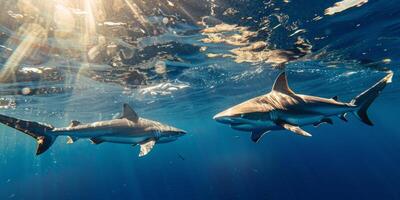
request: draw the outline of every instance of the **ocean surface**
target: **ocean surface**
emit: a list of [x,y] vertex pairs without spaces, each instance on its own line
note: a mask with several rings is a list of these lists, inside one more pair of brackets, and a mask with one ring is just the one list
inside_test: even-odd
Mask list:
[[[400,199],[400,130],[399,126],[400,100],[400,1],[396,0],[266,0],[73,0],[42,1],[38,0],[0,0],[0,114],[27,120],[43,122],[58,127],[68,126],[71,120],[90,122],[112,119],[121,113],[123,102],[131,105],[140,116],[162,122],[186,130],[188,134],[171,143],[157,144],[147,156],[138,158],[139,148],[128,145],[107,143],[96,145],[87,140],[80,140],[72,144],[66,144],[67,138],[59,137],[51,148],[41,156],[35,156],[36,140],[1,123],[0,128],[0,199],[246,199],[308,199],[372,199],[393,200]],[[297,93],[327,97],[339,96],[340,101],[347,102],[382,78],[390,71],[394,72],[393,82],[389,84],[367,111],[375,126],[367,126],[350,114],[346,123],[336,117],[333,125],[303,127],[314,136],[307,139],[287,131],[276,131],[266,135],[256,144],[251,141],[249,132],[236,131],[211,119],[215,114],[246,100],[270,92],[275,76],[286,70],[290,87]]]

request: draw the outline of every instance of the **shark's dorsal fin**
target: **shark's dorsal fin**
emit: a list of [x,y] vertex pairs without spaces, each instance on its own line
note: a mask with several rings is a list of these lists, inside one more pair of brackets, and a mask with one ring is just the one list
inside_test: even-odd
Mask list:
[[137,121],[139,117],[138,116],[136,112],[127,104],[125,104],[123,105],[123,109],[122,113],[121,118],[125,118],[130,120],[133,121]]
[[331,98],[334,99],[332,100],[338,101],[338,96],[335,96]]
[[289,94],[294,94],[294,92],[289,88],[286,75],[286,72],[282,72],[276,79],[272,88],[273,91],[282,92],[280,93]]
[[145,141],[146,142],[140,144],[140,150],[139,157],[142,157],[146,155],[151,151],[154,146],[156,141],[154,140],[156,139],[152,139]]

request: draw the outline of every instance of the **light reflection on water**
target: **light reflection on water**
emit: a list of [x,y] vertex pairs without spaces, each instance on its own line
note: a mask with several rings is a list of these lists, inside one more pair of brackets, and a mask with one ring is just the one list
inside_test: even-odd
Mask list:
[[[141,116],[157,120],[188,130],[189,134],[174,143],[156,146],[150,156],[142,159],[135,158],[138,150],[130,146],[108,144],[95,146],[84,140],[67,146],[65,138],[59,138],[46,155],[34,157],[35,143],[30,139],[4,126],[0,126],[0,165],[3,172],[0,176],[0,199],[73,199],[112,199],[142,198],[149,199],[207,199],[292,199],[369,198],[395,199],[400,196],[397,191],[399,172],[395,167],[399,165],[396,117],[399,86],[397,77],[399,60],[398,28],[398,7],[395,1],[344,1],[336,5],[334,1],[240,1],[210,0],[190,1],[170,0],[166,1],[98,0],[83,1],[75,0],[40,1],[33,0],[1,1],[0,30],[0,113],[26,119],[45,122],[57,126],[66,126],[73,120],[88,122],[113,118],[120,113],[122,104],[129,103]],[[269,135],[258,145],[251,144],[248,134],[235,131],[214,122],[211,118],[217,112],[245,100],[268,92],[276,75],[282,70],[288,70],[290,87],[300,93],[329,97],[338,96],[344,101],[348,101],[381,78],[389,69],[395,72],[393,83],[384,91],[371,108],[370,114],[377,126],[369,128],[362,125],[353,117],[348,124],[334,120],[335,126],[312,129],[313,139],[307,140],[282,132]],[[323,192],[334,194],[328,198]]]

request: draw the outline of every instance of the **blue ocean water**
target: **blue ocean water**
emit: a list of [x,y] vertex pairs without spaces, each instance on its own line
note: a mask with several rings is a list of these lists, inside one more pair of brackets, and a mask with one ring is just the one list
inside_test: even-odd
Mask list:
[[[138,146],[105,143],[97,146],[83,139],[67,146],[67,139],[60,137],[48,151],[35,157],[36,141],[28,136],[6,126],[0,124],[0,199],[400,199],[400,140],[398,124],[399,103],[400,21],[400,1],[372,0],[354,7],[330,15],[324,10],[334,6],[337,0],[317,1],[293,0],[289,1],[215,0],[124,1],[55,1],[51,3],[32,0],[14,1],[1,0],[4,6],[0,19],[1,70],[0,101],[0,114],[28,120],[44,122],[57,127],[68,126],[71,120],[89,122],[111,119],[120,114],[123,102],[131,105],[141,117],[152,119],[184,129],[189,133],[172,143],[157,144],[147,156],[138,158]],[[276,77],[283,69],[287,72],[290,87],[297,93],[328,97],[339,96],[340,100],[347,102],[382,78],[390,71],[394,72],[393,83],[387,86],[368,111],[375,126],[367,126],[350,114],[348,123],[334,118],[334,125],[322,125],[317,128],[305,127],[314,137],[304,138],[287,131],[277,131],[264,136],[258,144],[251,142],[249,133],[236,131],[211,119],[215,114],[246,100],[269,92]],[[263,46],[249,50],[236,50],[256,44]]]

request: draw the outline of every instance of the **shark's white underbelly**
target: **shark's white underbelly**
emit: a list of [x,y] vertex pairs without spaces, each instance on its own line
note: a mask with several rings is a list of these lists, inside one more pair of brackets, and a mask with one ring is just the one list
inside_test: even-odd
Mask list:
[[274,122],[272,121],[253,120],[240,120],[240,123],[237,123],[231,124],[231,128],[238,130],[245,131],[251,131],[255,129],[274,129],[278,128]]
[[145,141],[149,139],[149,136],[132,137],[128,137],[112,136],[101,136],[103,137],[98,137],[105,142],[117,143],[132,144],[137,144]]
[[304,126],[304,125],[308,125],[320,122],[324,117],[323,115],[289,115],[282,117],[284,120],[284,121],[289,123],[293,125]]
[[104,142],[116,143],[131,144],[137,144],[147,140],[151,137],[153,137],[153,134],[149,133],[139,133],[129,134],[130,129],[126,128],[99,128],[93,129],[85,128],[87,129],[73,130],[68,130],[60,132],[56,132],[59,134],[57,135],[62,135],[69,136],[77,138],[85,138],[89,139],[91,138],[95,138]]

